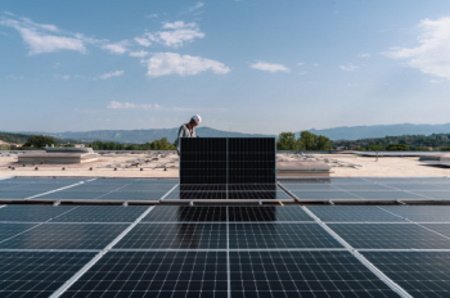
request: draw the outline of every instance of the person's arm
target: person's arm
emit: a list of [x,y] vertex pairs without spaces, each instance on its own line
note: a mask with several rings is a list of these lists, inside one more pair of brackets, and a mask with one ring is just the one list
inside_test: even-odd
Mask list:
[[180,155],[180,150],[181,138],[184,137],[184,130],[182,125],[179,129],[178,136],[175,142],[176,148],[178,155]]

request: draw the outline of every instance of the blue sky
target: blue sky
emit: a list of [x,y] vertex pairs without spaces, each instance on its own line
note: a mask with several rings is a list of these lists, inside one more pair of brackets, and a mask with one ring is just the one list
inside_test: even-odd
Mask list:
[[204,125],[227,130],[268,133],[339,126],[402,123],[450,123],[450,4],[448,0],[436,1],[403,0],[349,1],[264,1],[260,0],[220,1],[57,1],[2,0],[0,4],[0,131],[72,131],[102,129],[129,129],[175,127],[197,113],[203,115]]

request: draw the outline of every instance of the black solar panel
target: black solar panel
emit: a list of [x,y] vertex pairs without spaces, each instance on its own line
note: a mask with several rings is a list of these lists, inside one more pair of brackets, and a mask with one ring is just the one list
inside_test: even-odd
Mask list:
[[85,274],[65,293],[62,297],[86,297],[90,296],[119,297],[153,297],[157,298],[176,297],[202,297],[227,298],[227,258],[225,252],[203,252],[195,251],[187,252],[183,251],[173,252],[159,251],[161,252],[109,252]]
[[275,159],[275,138],[181,138],[181,145],[180,170],[180,184],[276,184]]
[[64,283],[69,279],[93,257],[96,253],[62,252],[0,252],[0,297],[48,297]]
[[401,252],[365,252],[363,253],[373,264],[379,268],[390,278],[401,286],[414,297],[450,297],[450,252],[410,252],[403,251]]

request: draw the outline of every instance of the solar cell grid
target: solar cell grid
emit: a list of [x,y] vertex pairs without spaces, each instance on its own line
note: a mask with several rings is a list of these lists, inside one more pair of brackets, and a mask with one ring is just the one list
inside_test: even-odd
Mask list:
[[306,224],[301,224],[291,223],[287,224],[267,223],[229,223],[229,245],[231,249],[272,249],[301,248],[338,248],[342,247],[337,241],[328,234],[318,225],[314,223]]
[[43,224],[14,237],[6,241],[0,241],[0,248],[19,249],[102,249],[125,229],[126,225],[115,225],[97,224],[93,225],[85,224]]
[[329,224],[330,227],[340,236],[355,248],[401,249],[450,249],[450,240],[431,232],[424,228],[414,224]]
[[419,222],[431,222],[450,221],[450,206],[383,206],[382,209],[393,213],[397,215],[408,219],[412,221]]
[[261,221],[313,221],[302,209],[297,206],[286,206],[282,207],[274,206],[266,206],[264,207],[228,207],[229,213],[229,221],[233,222],[237,222],[242,221],[244,222]]
[[25,221],[34,222],[43,222],[51,219],[61,215],[66,212],[70,211],[70,210],[76,208],[73,206],[61,206],[57,207],[51,206],[19,205],[11,205],[0,209],[0,221],[18,221],[27,222]]
[[0,252],[0,297],[48,297],[67,280],[93,257],[95,253],[57,252]]
[[110,297],[116,296],[157,297],[204,297],[223,298],[227,297],[227,277],[226,252],[109,252],[85,274],[65,293],[62,297],[86,297],[90,295]]
[[180,185],[176,187],[174,191],[170,193],[166,199],[178,200],[179,199],[290,199],[292,198],[275,185],[270,187],[264,184],[260,186],[255,184],[243,186],[231,185],[225,186],[227,185],[201,185],[198,184],[194,185]]
[[230,252],[231,282],[232,297],[358,297],[398,297],[398,296],[348,252],[299,252],[291,251],[289,252]]
[[309,209],[323,221],[328,222],[349,222],[353,221],[358,222],[389,222],[404,221],[399,217],[391,214],[375,206],[310,206]]
[[0,243],[6,239],[13,236],[25,231],[26,230],[33,227],[35,225],[31,224],[18,224],[20,223],[14,224],[11,223],[7,224],[1,224],[0,222]]
[[174,222],[179,221],[183,222],[188,221],[196,222],[213,221],[226,221],[226,207],[196,207],[174,206],[157,206],[141,221],[146,222]]
[[180,172],[180,184],[228,184],[269,183],[276,184],[275,159],[275,138],[181,138],[181,145]]
[[205,249],[225,249],[227,244],[226,229],[226,224],[211,224],[183,223],[169,224],[139,224],[118,243],[114,248],[139,249],[164,249],[168,248],[175,249],[180,249],[185,248],[194,249],[198,248]]
[[52,220],[52,222],[84,222],[88,223],[91,222],[132,222],[141,214],[147,209],[147,207],[133,206],[124,207],[120,206],[79,206],[71,211]]
[[362,252],[373,264],[379,268],[389,277],[396,282],[414,297],[450,297],[450,252]]
[[450,238],[450,224],[426,224],[422,226],[437,232],[445,236],[446,237]]

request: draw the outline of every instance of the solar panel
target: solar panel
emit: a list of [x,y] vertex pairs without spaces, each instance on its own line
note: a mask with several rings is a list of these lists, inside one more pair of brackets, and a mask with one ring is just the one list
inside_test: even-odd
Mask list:
[[229,241],[230,248],[249,249],[264,249],[309,248],[337,248],[342,247],[337,241],[323,230],[319,225],[314,223],[304,224],[291,223],[287,224],[277,223],[229,223]]
[[30,228],[31,228],[35,225],[31,224],[11,223],[5,224],[0,223],[0,243],[6,239],[13,236],[23,232]]
[[146,222],[187,222],[194,221],[199,222],[210,221],[219,222],[227,220],[226,213],[226,207],[197,207],[175,206],[157,206],[141,221]]
[[389,277],[401,286],[414,297],[450,297],[450,252],[403,252],[364,252],[363,254],[375,265],[379,268]]
[[38,194],[43,193],[63,187],[68,186],[81,181],[83,179],[67,178],[47,178],[49,177],[42,178],[36,177],[38,178],[16,178],[5,180],[0,181],[5,184],[11,186],[5,187],[0,187],[0,198],[17,199],[22,199]]
[[415,224],[330,224],[329,226],[339,235],[351,245],[356,248],[398,249],[402,248],[419,249],[450,249],[450,240],[431,232],[424,228]]
[[286,206],[282,207],[276,206],[261,206],[259,207],[229,207],[229,221],[234,222],[250,222],[263,221],[261,222],[269,221],[288,221],[292,222],[305,221],[313,221],[302,209],[297,206]]
[[166,199],[170,199],[174,200],[181,199],[252,199],[293,199],[274,184],[270,185],[265,184],[259,185],[251,184],[253,185],[217,185],[213,184],[209,185],[205,184],[198,184],[194,185],[178,185],[175,189]]
[[160,298],[173,297],[204,297],[227,298],[227,262],[226,253],[210,251],[206,252],[192,251],[188,252],[184,251],[172,252],[160,251],[158,252],[109,252],[85,274],[65,293],[62,297],[78,297],[97,296],[114,297],[119,296],[134,297],[143,297],[143,296]]
[[275,159],[275,138],[181,138],[181,145],[180,168],[180,184],[276,184]]
[[403,219],[397,216],[391,214],[383,210],[376,207],[370,206],[312,206],[308,208],[323,221],[328,222],[391,222],[404,221]]
[[0,252],[0,297],[48,297],[91,259],[95,253],[65,252]]
[[53,199],[87,199],[110,200],[158,200],[178,182],[172,179],[167,182],[162,182],[158,179],[148,179],[145,184],[145,180],[125,178],[121,179],[117,178],[115,179],[100,179],[87,183],[82,184],[72,188],[60,191],[46,195],[40,198]]
[[97,222],[132,222],[141,214],[147,209],[147,207],[133,206],[124,207],[120,206],[78,206],[71,211],[50,221],[52,222],[78,222],[82,223]]
[[6,241],[0,241],[0,248],[17,249],[102,249],[125,229],[126,225],[120,224],[43,224],[29,230]]
[[178,223],[174,224],[168,223],[166,224],[139,224],[118,243],[114,248],[139,249],[179,249],[186,248],[195,249],[199,248],[204,249],[225,249],[227,244],[226,237],[226,224],[190,223]]
[[396,294],[348,252],[336,251],[331,252],[323,251],[291,251],[279,252],[275,251],[265,252],[243,252],[230,252],[230,264],[232,297],[399,297]]
[[425,227],[441,234],[445,236],[446,237],[450,238],[450,224],[424,224],[426,225],[422,225]]
[[426,222],[431,221],[429,222],[450,221],[450,206],[385,206],[382,208],[397,215],[408,219],[412,221]]
[[49,206],[17,205],[15,206],[8,206],[0,209],[0,221],[10,221],[37,222],[41,222],[46,221],[61,215],[66,212],[70,211],[70,210],[76,208],[73,206],[61,206],[57,207]]
[[228,140],[225,138],[181,138],[180,171],[180,184],[226,184],[228,180],[227,173],[227,144]]
[[[414,296],[449,296],[450,220],[448,206],[314,206],[302,208],[297,205],[265,205],[227,206],[209,202],[200,202],[202,206],[181,206],[181,202],[161,201],[156,207],[92,206],[9,206],[0,208],[0,296],[50,296],[57,288],[65,297],[109,296],[190,297],[325,297],[345,296],[384,297],[399,296],[391,289],[394,281]],[[386,193],[415,193],[436,186],[435,192],[445,192],[450,180],[409,179],[332,178],[282,184],[296,192],[318,193],[329,199],[337,194],[352,196],[356,193],[374,193],[381,198]],[[140,196],[145,193],[157,193],[162,186],[165,191],[175,186],[175,180],[164,182],[152,179],[100,179],[69,189],[72,195],[78,191],[87,197]],[[210,198],[214,196],[257,198],[289,196],[273,184],[229,183],[225,184],[184,184],[164,198],[180,198],[181,189],[187,196]],[[44,186],[49,179],[31,179],[19,187],[0,183],[0,188],[33,189],[42,181]],[[59,287],[70,279],[75,282],[68,289]],[[69,198],[69,194],[59,191],[54,194]],[[406,188],[418,184],[425,188]],[[340,243],[340,237],[347,242],[345,247]],[[365,256],[376,268],[366,262]],[[322,222],[315,222],[317,216]]]

